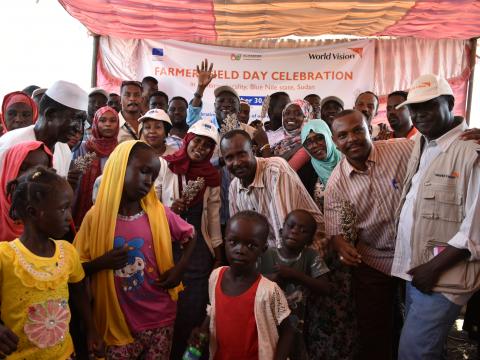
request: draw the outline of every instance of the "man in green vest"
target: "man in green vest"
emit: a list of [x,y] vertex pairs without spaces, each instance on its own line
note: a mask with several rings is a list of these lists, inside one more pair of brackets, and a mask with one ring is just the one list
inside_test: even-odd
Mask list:
[[422,136],[417,137],[407,169],[407,173],[397,215],[398,226],[392,274],[407,281],[406,302],[406,317],[400,341],[399,360],[441,359],[447,335],[461,308],[480,286],[480,203],[479,199],[480,183],[479,145],[473,141],[464,141],[460,138],[467,126],[464,121],[459,122],[453,115],[454,101],[453,92],[446,80],[436,75],[424,75],[415,80],[406,100],[396,108],[407,105],[414,125]]

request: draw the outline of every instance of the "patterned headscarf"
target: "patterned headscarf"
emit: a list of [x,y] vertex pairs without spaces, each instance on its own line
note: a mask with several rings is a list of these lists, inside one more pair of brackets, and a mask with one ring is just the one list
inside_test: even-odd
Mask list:
[[282,126],[285,133],[285,137],[283,139],[273,146],[273,151],[275,156],[280,156],[301,144],[300,135],[303,125],[313,118],[314,114],[312,106],[306,101],[301,99],[298,99],[291,102],[286,105],[282,112],[282,124],[283,125],[284,117],[286,110],[292,105],[298,105],[300,108],[304,116],[304,120],[302,125],[298,128],[293,130],[288,131]]

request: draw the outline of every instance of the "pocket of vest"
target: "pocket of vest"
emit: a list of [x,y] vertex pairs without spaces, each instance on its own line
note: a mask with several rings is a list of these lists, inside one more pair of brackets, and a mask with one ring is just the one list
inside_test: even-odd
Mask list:
[[464,219],[463,213],[462,198],[459,193],[451,192],[444,192],[436,191],[435,194],[435,217],[441,220],[453,222],[460,222]]

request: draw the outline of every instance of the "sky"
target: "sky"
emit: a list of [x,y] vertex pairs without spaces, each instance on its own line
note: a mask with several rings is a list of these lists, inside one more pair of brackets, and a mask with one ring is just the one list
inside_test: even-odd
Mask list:
[[1,99],[8,92],[22,89],[31,84],[43,87],[48,87],[55,81],[60,79],[74,82],[86,90],[90,89],[91,67],[91,61],[93,45],[93,37],[88,35],[88,30],[78,21],[69,15],[57,0],[17,0],[13,1],[0,1],[0,8],[1,58],[0,65],[0,93]]
[[[54,81],[62,79],[76,83],[86,90],[90,89],[91,63],[93,40],[84,26],[66,12],[57,0],[15,0],[13,1],[0,1],[0,32],[2,36],[0,42],[2,49],[0,67],[0,100],[8,92],[22,89],[33,84],[43,87],[49,87]],[[480,128],[480,66],[475,73],[474,91],[472,105],[471,125],[475,126]],[[477,52],[477,61],[480,54],[480,43]]]

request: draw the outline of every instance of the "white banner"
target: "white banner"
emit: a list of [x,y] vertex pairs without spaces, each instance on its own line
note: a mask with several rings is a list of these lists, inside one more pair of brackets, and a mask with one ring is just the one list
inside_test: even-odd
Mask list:
[[128,40],[101,37],[100,48],[103,76],[99,76],[99,85],[109,90],[118,92],[118,83],[122,80],[140,80],[145,76],[154,76],[159,82],[159,90],[166,92],[170,97],[183,96],[189,101],[192,97],[197,85],[196,80],[196,67],[205,58],[214,64],[214,70],[217,75],[205,92],[203,100],[203,116],[213,115],[214,100],[213,89],[222,85],[228,85],[236,89],[242,99],[248,100],[251,105],[251,118],[258,117],[264,96],[279,91],[287,92],[292,100],[302,98],[311,93],[318,94],[321,98],[332,95],[340,97],[345,103],[345,108],[352,108],[355,97],[362,91],[373,90],[374,76],[374,41],[363,40],[322,47],[289,49],[239,49],[188,43],[176,41]]

